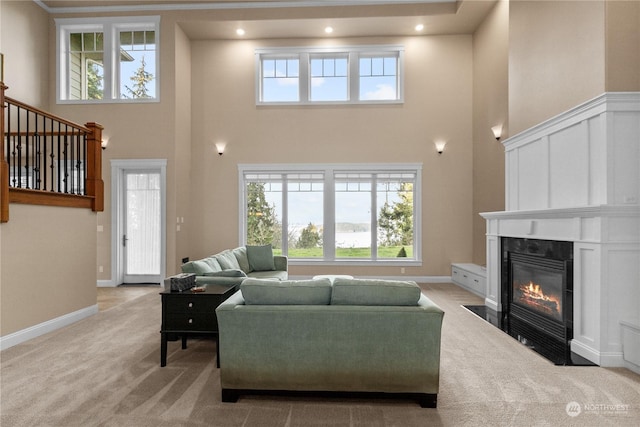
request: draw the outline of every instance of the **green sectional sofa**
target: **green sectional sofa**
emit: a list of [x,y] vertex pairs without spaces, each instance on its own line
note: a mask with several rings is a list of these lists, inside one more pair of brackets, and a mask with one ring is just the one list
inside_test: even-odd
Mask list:
[[235,402],[241,394],[272,392],[319,392],[396,394],[417,399],[422,407],[436,407],[439,384],[441,330],[444,312],[423,294],[415,282],[337,278],[333,281],[326,279],[273,282],[248,278],[244,281],[237,292],[219,306],[216,311],[219,328],[219,354],[222,401]]
[[288,259],[284,256],[274,255],[270,245],[263,246],[249,246],[226,250],[202,259],[188,262],[182,265],[181,269],[183,273],[195,273],[197,285],[214,284],[233,286],[240,283],[248,277],[277,280],[286,280],[288,276]]

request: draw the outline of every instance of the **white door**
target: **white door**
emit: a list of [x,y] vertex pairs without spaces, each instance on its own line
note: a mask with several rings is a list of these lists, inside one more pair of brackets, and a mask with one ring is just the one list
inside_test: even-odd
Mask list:
[[161,254],[160,171],[125,171],[124,182],[124,231],[122,240],[124,259],[124,283],[161,283]]
[[112,188],[115,189],[113,198],[116,223],[113,229],[112,243],[114,251],[115,269],[114,273],[117,284],[162,283],[165,272],[165,200],[165,161],[144,160],[120,161],[112,160]]

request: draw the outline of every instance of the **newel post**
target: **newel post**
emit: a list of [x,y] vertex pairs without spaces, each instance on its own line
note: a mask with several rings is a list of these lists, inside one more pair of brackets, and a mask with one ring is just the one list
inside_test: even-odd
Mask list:
[[85,185],[86,191],[86,195],[93,197],[92,208],[93,212],[102,212],[104,209],[104,183],[102,177],[102,135],[103,125],[91,122],[84,125],[92,131],[87,136],[87,176]]
[[0,77],[0,222],[8,222],[9,218],[9,170],[8,163],[5,157],[5,107],[5,91],[8,87],[2,82]]

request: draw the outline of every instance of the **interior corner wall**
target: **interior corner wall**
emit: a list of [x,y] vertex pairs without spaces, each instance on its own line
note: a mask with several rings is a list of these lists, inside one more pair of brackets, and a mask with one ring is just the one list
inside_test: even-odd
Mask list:
[[632,91],[640,91],[640,1],[607,1],[606,6],[606,92]]
[[[405,268],[407,276],[449,276],[451,263],[471,259],[472,207],[472,37],[468,35],[366,39],[333,39],[333,43],[344,45],[383,44],[402,44],[405,48],[405,100],[404,104],[355,106],[255,106],[255,49],[280,46],[308,46],[326,44],[326,40],[192,41],[192,148],[191,181],[192,207],[190,226],[194,230],[190,254],[192,258],[204,257],[220,250],[238,245],[238,163],[423,163],[422,231],[423,266]],[[291,266],[291,275],[307,275],[328,273],[370,276],[401,275],[400,267]],[[212,144],[218,140],[227,141],[227,147],[223,156],[216,155]],[[434,140],[447,140],[445,152],[439,156],[435,149]]]
[[509,7],[509,68],[508,73],[509,120],[510,134],[514,135],[575,106],[602,94],[605,90],[605,1],[511,1]]
[[190,183],[191,155],[191,43],[180,27],[176,24],[175,43],[175,80],[176,90],[175,115],[176,119],[175,138],[175,153],[176,175],[174,191],[176,195],[176,215],[175,222],[171,222],[172,226],[176,226],[176,247],[175,252],[176,256],[172,259],[168,258],[168,275],[180,271],[181,259],[189,256],[190,248],[190,242],[197,236],[190,236],[191,208],[191,187]]
[[474,34],[473,45],[474,70],[473,103],[473,262],[480,265],[486,265],[486,222],[478,213],[504,210],[505,202],[505,158],[503,145],[494,138],[491,128],[497,125],[503,126],[502,139],[509,135],[508,110],[508,49],[509,27],[509,0],[500,0],[494,7]]

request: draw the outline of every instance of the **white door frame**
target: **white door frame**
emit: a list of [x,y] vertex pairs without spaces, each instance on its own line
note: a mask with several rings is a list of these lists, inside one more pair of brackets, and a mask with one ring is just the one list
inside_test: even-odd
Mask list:
[[166,275],[166,169],[167,159],[111,159],[111,165],[111,275],[114,286],[123,283],[124,273],[124,265],[123,252],[121,249],[121,236],[124,234],[121,204],[123,199],[123,192],[124,184],[123,180],[124,172],[130,170],[141,171],[139,170],[160,171],[160,181],[161,187],[160,191],[161,205],[160,209],[161,215],[160,221],[161,235],[161,257],[160,276]]

